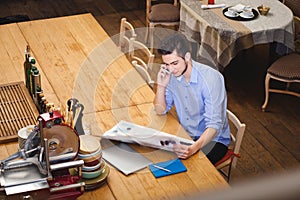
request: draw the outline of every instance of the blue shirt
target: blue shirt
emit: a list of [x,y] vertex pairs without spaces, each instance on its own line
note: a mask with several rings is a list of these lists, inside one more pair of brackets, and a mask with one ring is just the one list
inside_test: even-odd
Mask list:
[[226,113],[227,105],[227,98],[223,76],[220,72],[206,65],[193,61],[192,62],[192,70],[189,84],[188,84],[183,76],[177,77],[172,76],[170,81],[166,89],[166,101],[167,107],[165,112],[169,111],[174,104],[175,106],[178,117],[181,124],[191,137],[195,140],[197,140],[207,128],[213,128],[217,130],[217,134],[213,141],[220,142],[227,146],[230,144],[230,132]]

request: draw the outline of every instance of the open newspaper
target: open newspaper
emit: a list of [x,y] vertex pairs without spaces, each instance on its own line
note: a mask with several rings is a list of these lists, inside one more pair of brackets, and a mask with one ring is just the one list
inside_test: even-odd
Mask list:
[[102,136],[102,138],[110,139],[128,143],[136,143],[145,146],[172,151],[173,151],[173,146],[175,143],[180,144],[178,143],[189,145],[193,144],[194,142],[193,140],[180,137],[167,133],[163,132],[150,128],[142,126],[132,123],[124,121],[121,121],[111,129],[105,132]]

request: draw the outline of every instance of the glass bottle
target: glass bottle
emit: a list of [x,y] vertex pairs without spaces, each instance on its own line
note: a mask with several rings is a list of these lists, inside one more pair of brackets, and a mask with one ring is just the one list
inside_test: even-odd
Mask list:
[[24,69],[25,83],[26,87],[30,93],[30,77],[31,65],[29,60],[30,54],[30,47],[31,46],[27,45],[25,50],[25,54]]

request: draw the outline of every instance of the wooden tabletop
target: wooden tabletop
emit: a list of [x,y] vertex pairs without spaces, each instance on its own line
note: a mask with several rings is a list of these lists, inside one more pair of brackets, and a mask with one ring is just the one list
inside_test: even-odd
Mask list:
[[[102,28],[90,14],[80,15],[10,24],[0,26],[0,56],[2,60],[0,64],[0,84],[20,81],[24,81],[23,63],[26,44],[30,45],[32,52],[37,61],[37,66],[40,70],[42,75],[42,88],[47,99],[57,105],[66,103],[67,99],[75,96],[85,106],[84,120],[91,122],[91,135],[100,136],[121,120],[125,120],[183,137],[188,137],[186,133],[175,118],[171,115],[157,116],[153,110],[153,103],[154,93],[137,73],[126,58],[118,49]],[[228,187],[227,183],[215,168],[201,152],[188,159],[182,161],[187,168],[187,172],[157,179],[152,175],[148,168],[126,177],[112,166],[106,183],[94,191],[86,192],[78,199],[158,199],[185,198],[193,194]],[[165,161],[176,157],[174,153],[137,145],[130,145],[154,162]],[[0,160],[17,151],[17,142],[0,144]]]
[[[194,195],[198,193],[202,193],[214,190],[228,187],[228,184],[202,152],[198,152],[197,154],[186,160],[181,160],[187,168],[187,172],[181,173],[166,177],[156,179],[152,174],[148,168],[146,168],[133,174],[126,176],[113,167],[110,167],[111,171],[107,181],[109,187],[116,199],[157,199],[188,198],[189,195]],[[95,121],[92,131],[93,135],[100,135],[114,126],[118,121],[123,120],[129,121],[141,125],[153,128],[167,133],[174,134],[181,137],[188,138],[187,134],[172,115],[160,116],[156,115],[154,112],[152,103],[145,103],[145,104],[110,110],[88,115],[88,118]],[[167,151],[155,149],[134,144],[132,147],[150,160],[155,163],[177,158],[174,153]],[[87,199],[84,194],[80,199]],[[96,191],[90,192],[91,193],[99,193]]]
[[[19,23],[1,26],[0,31],[1,38],[0,43],[2,47],[0,51],[2,59],[0,66],[1,71],[5,73],[1,75],[0,83],[4,83],[24,80],[23,66],[24,58],[24,51],[28,43],[31,49],[31,55],[37,60],[37,68],[41,71],[42,85],[42,90],[47,91],[46,98],[52,102],[64,105],[70,97],[76,97],[85,107],[85,113],[129,106],[153,101],[154,95],[152,91],[134,69],[126,58],[120,51],[102,28],[90,14],[80,15]],[[6,69],[13,67],[13,69]]]

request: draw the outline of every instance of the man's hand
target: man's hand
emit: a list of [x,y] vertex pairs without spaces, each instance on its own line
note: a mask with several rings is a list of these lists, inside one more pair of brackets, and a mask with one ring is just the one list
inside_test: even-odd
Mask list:
[[179,144],[177,144],[177,143],[173,145],[173,151],[177,154],[178,158],[182,159],[186,159],[190,157],[194,154],[199,150],[197,147],[196,143],[193,144],[188,146],[187,145]]
[[157,84],[160,86],[166,87],[168,84],[170,80],[171,74],[171,73],[165,65],[161,65],[160,71],[158,72],[157,79]]
[[177,154],[178,158],[185,159],[189,158],[190,157],[202,148],[207,144],[214,138],[217,133],[217,130],[213,128],[207,128],[196,142],[189,146],[181,144],[174,144],[173,149],[173,151]]

